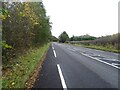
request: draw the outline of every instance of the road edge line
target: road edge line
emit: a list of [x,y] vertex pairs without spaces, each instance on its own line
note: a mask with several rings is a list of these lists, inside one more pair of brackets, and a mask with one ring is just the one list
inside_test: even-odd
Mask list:
[[95,60],[103,63],[113,67],[119,69],[120,69],[119,67],[113,65],[103,61],[96,58],[95,58],[83,53],[80,53],[83,55]]

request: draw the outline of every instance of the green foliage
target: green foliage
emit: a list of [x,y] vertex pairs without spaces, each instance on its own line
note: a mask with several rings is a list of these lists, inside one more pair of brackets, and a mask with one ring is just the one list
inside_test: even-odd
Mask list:
[[84,47],[95,49],[106,51],[118,53],[120,53],[120,50],[118,50],[112,47],[112,45],[104,46],[101,45],[101,46],[96,45],[92,44],[87,46],[86,45],[84,46],[83,44],[83,48]]
[[0,90],[2,90],[2,78],[0,76]]
[[[41,57],[45,51],[48,47],[48,45],[44,47],[43,46],[49,42],[51,37],[51,27],[48,16],[46,16],[46,12],[42,2],[22,2],[24,3],[16,2],[7,3],[9,2],[3,2],[2,4],[2,8],[0,11],[2,13],[0,17],[1,20],[2,18],[2,41],[0,45],[2,46],[2,54],[3,76],[2,85],[3,83],[3,88],[24,88],[25,83],[29,76],[32,71],[38,63]],[[29,51],[32,47],[32,49],[28,54],[28,49]],[[42,47],[40,48],[38,50],[38,47]]]
[[[40,61],[45,52],[47,51],[50,45],[51,44],[47,44],[42,47],[32,48],[27,52],[28,53],[23,55],[25,56],[20,56],[13,61],[15,62],[10,64],[12,69],[7,68],[7,71],[4,72],[4,70],[3,72],[4,74],[2,78],[2,88],[25,88],[26,81],[29,79],[29,75],[30,76],[32,71],[33,71]],[[5,68],[5,66],[3,66],[3,70]]]
[[68,34],[64,31],[64,32],[60,34],[59,38],[59,42],[62,42],[63,43],[69,40],[69,38]]
[[97,38],[93,36],[91,36],[87,34],[88,35],[76,36],[72,36],[70,39],[70,41],[77,41],[90,40],[95,40]]
[[70,43],[74,44],[78,44],[82,45],[86,47],[98,49],[108,51],[116,52],[120,52],[120,43],[119,45],[120,39],[120,33],[118,33],[116,34],[104,36],[97,38],[94,40],[90,40],[76,41],[71,41]]
[[4,42],[1,42],[2,48],[5,49],[11,49],[13,47]]
[[[13,2],[11,3],[6,2],[2,3],[2,10],[1,9],[0,11],[2,11],[2,34],[2,38],[5,43],[2,43],[3,49],[5,50],[3,50],[2,54],[4,58],[3,59],[3,64],[6,63],[7,63],[5,59],[7,59],[7,61],[11,61],[9,60],[11,59],[18,56],[23,53],[28,49],[31,47],[36,47],[41,46],[45,44],[50,41],[51,35],[51,26],[49,21],[49,17],[47,15],[46,17],[46,12],[42,2],[26,2],[22,3],[18,2]],[[5,47],[7,49],[4,49]]]
[[59,39],[54,36],[52,36],[52,40],[53,42],[57,42],[58,40]]

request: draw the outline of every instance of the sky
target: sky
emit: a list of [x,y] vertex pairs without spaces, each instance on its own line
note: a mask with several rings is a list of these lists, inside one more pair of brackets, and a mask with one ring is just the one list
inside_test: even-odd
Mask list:
[[52,22],[52,35],[56,36],[57,37],[64,31],[66,31],[68,33],[69,37],[74,36],[72,35],[78,36],[87,34],[98,37],[101,36],[110,35],[114,34],[118,32],[118,3],[120,0],[43,0],[43,3],[44,5],[48,16],[50,16],[50,22]]

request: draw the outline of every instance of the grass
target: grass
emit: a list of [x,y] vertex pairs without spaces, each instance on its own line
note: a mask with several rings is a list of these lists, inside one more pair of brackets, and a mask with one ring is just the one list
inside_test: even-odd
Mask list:
[[16,60],[20,62],[18,63],[16,63],[11,66],[13,66],[12,69],[8,69],[4,75],[3,73],[2,80],[2,88],[25,88],[25,84],[27,80],[28,80],[30,75],[37,65],[41,59],[45,52],[46,51],[48,50],[50,44],[46,44],[48,45],[44,45],[43,47],[31,49],[27,54],[16,59]]
[[91,45],[87,46],[83,46],[85,47],[95,49],[106,51],[118,53],[120,53],[120,51],[116,49],[109,47],[100,46],[94,45]]
[[2,78],[0,76],[0,90],[2,90]]
[[89,48],[100,50],[107,51],[111,52],[120,53],[120,50],[115,49],[112,47],[108,46],[104,46],[100,45],[102,46],[98,45],[100,46],[96,45],[88,45],[78,44],[74,44],[75,46],[79,46]]

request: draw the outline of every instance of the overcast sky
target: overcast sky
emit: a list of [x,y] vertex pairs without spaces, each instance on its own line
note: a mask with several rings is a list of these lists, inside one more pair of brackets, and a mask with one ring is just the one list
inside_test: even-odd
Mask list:
[[102,36],[114,34],[118,32],[118,1],[120,1],[120,0],[43,0],[43,2],[47,12],[47,15],[50,16],[50,21],[53,23],[52,28],[52,34],[57,37],[64,31],[65,31],[69,34],[70,38],[72,35],[78,36],[87,34],[95,36]]

